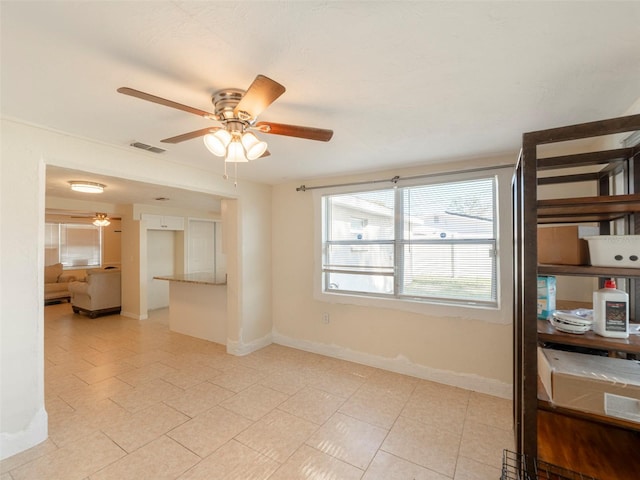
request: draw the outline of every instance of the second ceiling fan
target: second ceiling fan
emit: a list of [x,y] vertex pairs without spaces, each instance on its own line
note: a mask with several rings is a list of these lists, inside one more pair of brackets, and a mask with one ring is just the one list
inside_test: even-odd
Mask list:
[[264,75],[258,75],[246,91],[238,89],[225,89],[214,93],[211,100],[214,106],[214,113],[188,106],[144,92],[127,87],[118,88],[118,92],[155,103],[174,108],[212,120],[219,121],[223,125],[219,127],[209,127],[164,139],[161,142],[174,144],[199,137],[204,137],[205,146],[214,154],[225,158],[225,162],[246,162],[269,154],[266,142],[259,140],[252,131],[327,142],[332,138],[333,130],[269,122],[257,122],[257,117],[270,105],[285,92],[285,87]]

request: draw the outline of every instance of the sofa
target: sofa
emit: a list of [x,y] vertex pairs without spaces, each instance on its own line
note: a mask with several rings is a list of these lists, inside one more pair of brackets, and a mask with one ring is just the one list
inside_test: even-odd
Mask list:
[[60,262],[53,265],[46,266],[44,270],[44,299],[45,303],[49,303],[57,301],[68,301],[70,298],[70,293],[68,288],[71,282],[77,278],[72,274],[65,274],[63,271],[63,266]]
[[69,290],[71,297],[72,308],[74,313],[85,313],[91,318],[95,318],[100,315],[119,313],[121,309],[121,269],[108,267],[104,269],[95,269],[87,270],[86,281],[74,281],[70,283]]

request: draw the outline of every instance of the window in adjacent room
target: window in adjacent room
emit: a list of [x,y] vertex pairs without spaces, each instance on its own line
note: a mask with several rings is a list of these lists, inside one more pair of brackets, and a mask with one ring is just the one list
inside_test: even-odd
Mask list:
[[61,262],[65,268],[74,267],[99,267],[101,263],[101,253],[102,235],[101,228],[90,224],[54,223],[45,223],[45,266]]
[[322,200],[322,292],[389,298],[403,300],[496,306],[498,289],[497,260],[498,240],[497,209],[497,177],[492,175],[487,177],[372,190],[323,195]]

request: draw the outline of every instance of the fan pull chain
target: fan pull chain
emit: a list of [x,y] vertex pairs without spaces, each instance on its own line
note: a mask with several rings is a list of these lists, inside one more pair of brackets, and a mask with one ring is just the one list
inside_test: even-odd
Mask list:
[[[234,165],[234,187],[237,187],[238,183],[237,182],[237,167],[238,163],[233,161]],[[224,172],[223,179],[228,181],[229,177],[229,176],[227,172],[227,163],[229,163],[225,161],[224,164]]]

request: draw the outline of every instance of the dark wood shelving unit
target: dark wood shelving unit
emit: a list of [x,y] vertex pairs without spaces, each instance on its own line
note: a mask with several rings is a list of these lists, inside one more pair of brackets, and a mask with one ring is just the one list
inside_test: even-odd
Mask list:
[[[550,452],[561,445],[549,445],[555,441],[549,434],[549,424],[562,424],[568,438],[578,438],[588,430],[596,431],[599,439],[611,434],[611,447],[600,452],[602,465],[614,463],[621,450],[616,450],[614,438],[640,439],[640,423],[606,417],[555,406],[538,385],[537,358],[539,345],[553,344],[609,352],[613,355],[640,355],[640,335],[634,335],[627,339],[604,338],[591,332],[581,335],[559,332],[549,322],[537,319],[537,275],[628,278],[632,319],[640,323],[640,268],[627,268],[560,265],[542,265],[537,263],[537,229],[540,224],[562,224],[599,223],[601,234],[611,234],[611,221],[623,219],[629,234],[640,234],[640,167],[640,146],[633,146],[545,158],[539,158],[539,146],[575,140],[594,140],[605,135],[632,133],[640,130],[640,114],[600,121],[527,133],[523,134],[523,145],[516,169],[513,186],[515,259],[514,266],[514,406],[517,452],[526,456],[553,462]],[[595,182],[599,195],[591,197],[565,198],[538,200],[537,186],[542,185],[559,185],[576,182]],[[614,194],[611,179],[614,175],[625,178],[624,194]],[[588,166],[600,168],[594,172],[562,174],[563,169]],[[562,467],[577,470],[576,465],[568,461]],[[609,471],[602,471],[603,478],[614,478]],[[599,477],[598,472],[589,471],[590,475]]]
[[[640,442],[640,432],[625,427],[602,423],[586,418],[579,418],[556,411],[540,409],[538,415],[539,437],[540,441],[539,456],[546,461],[600,480],[637,480],[640,469],[640,458],[637,453]],[[613,455],[603,455],[602,452],[613,452]],[[569,478],[585,478],[577,476]]]
[[554,265],[540,264],[538,267],[538,273],[545,275],[581,276],[587,276],[610,277],[620,278],[624,277],[631,278],[640,278],[640,264],[638,268],[626,268],[583,266],[561,265]]
[[581,334],[573,334],[561,332],[556,329],[546,320],[537,320],[537,333],[539,342],[545,342],[589,348],[606,351],[610,351],[634,354],[640,354],[640,335],[630,335],[628,339],[606,338],[598,335],[591,331]]
[[537,201],[538,223],[576,223],[610,221],[622,218],[629,214],[640,211],[640,194],[618,195],[574,198],[543,200]]

